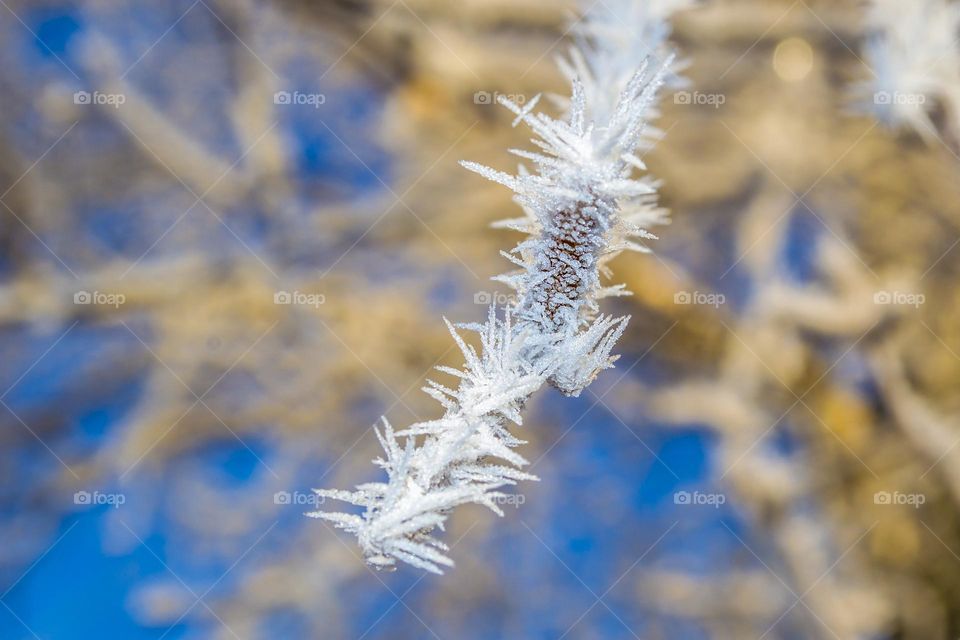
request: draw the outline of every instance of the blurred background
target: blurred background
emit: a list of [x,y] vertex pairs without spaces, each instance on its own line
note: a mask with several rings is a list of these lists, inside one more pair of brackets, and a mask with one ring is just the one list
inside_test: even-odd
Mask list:
[[498,254],[518,239],[488,224],[517,213],[508,192],[457,167],[464,158],[511,170],[506,148],[529,144],[494,98],[566,91],[553,57],[566,51],[574,5],[545,0],[172,0],[168,2],[0,0],[0,540],[0,638],[338,638],[949,639],[960,637],[960,173],[955,131],[941,112],[926,135],[889,128],[855,107],[851,88],[877,75],[864,54],[864,6],[855,0],[710,0],[673,18],[674,44],[688,61],[686,90],[664,96],[658,125],[666,137],[646,159],[673,217],[650,256],[622,256],[613,269],[635,294],[608,307],[633,318],[617,350],[623,357],[577,400],[545,389],[527,409],[523,451],[541,482],[521,485],[502,520],[478,506],[456,511],[446,537],[458,566],[440,578],[405,566],[393,574],[368,570],[351,538],[301,514],[316,509],[311,487],[345,487],[376,478],[374,423],[382,413],[398,426],[439,413],[419,389],[435,365],[460,365],[440,316],[474,322],[506,294],[488,279],[507,267]]

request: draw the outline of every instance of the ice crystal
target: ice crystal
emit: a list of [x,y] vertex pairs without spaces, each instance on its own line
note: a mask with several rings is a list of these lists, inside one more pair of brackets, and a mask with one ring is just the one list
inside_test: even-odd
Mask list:
[[[633,76],[641,64],[648,59],[653,61],[653,69],[665,64],[669,70],[665,78],[668,84],[675,87],[685,84],[679,73],[686,64],[673,58],[673,50],[669,42],[671,31],[670,19],[676,12],[695,7],[701,0],[605,0],[575,25],[576,46],[571,49],[568,58],[560,61],[560,67],[569,79],[580,78],[584,85],[590,117],[597,122],[608,122],[619,97],[619,92]],[[647,120],[652,120],[656,113],[651,111]]]
[[935,132],[930,115],[937,105],[942,106],[954,126],[958,124],[960,109],[960,47],[956,39],[960,31],[960,4],[943,0],[872,0],[868,16],[870,34],[866,49],[866,57],[876,77],[865,87],[870,110],[881,120],[889,124],[909,127],[926,136]]
[[464,166],[513,190],[528,219],[527,225],[513,225],[528,231],[532,235],[507,255],[521,269],[498,278],[519,293],[515,313],[520,321],[532,325],[540,335],[552,335],[558,350],[587,338],[576,350],[567,351],[561,361],[565,363],[549,381],[569,395],[577,395],[610,361],[610,333],[621,333],[624,323],[595,317],[602,298],[624,294],[623,288],[601,286],[602,263],[624,249],[647,251],[642,241],[654,237],[636,219],[650,220],[655,185],[648,179],[631,177],[644,166],[635,153],[644,140],[647,113],[665,75],[669,59],[650,74],[645,61],[623,88],[607,122],[588,121],[588,104],[582,83],[574,79],[569,114],[560,120],[533,111],[536,99],[522,109],[505,98],[500,101],[537,135],[533,142],[541,151],[510,150],[513,154],[530,161],[537,171],[511,175],[467,161]]
[[[356,535],[368,563],[380,567],[392,566],[397,559],[438,574],[442,565],[451,566],[444,544],[430,534],[436,528],[442,529],[450,509],[467,502],[482,504],[502,516],[496,500],[504,495],[496,490],[521,480],[538,479],[518,469],[528,462],[512,449],[523,442],[510,435],[508,423],[521,424],[521,410],[526,399],[545,382],[553,358],[545,356],[545,343],[513,325],[509,309],[500,320],[491,306],[487,324],[460,327],[480,332],[482,347],[480,354],[464,341],[455,326],[447,324],[466,361],[463,371],[442,368],[462,380],[456,391],[430,380],[424,390],[446,407],[444,416],[436,420],[414,424],[402,432],[395,432],[385,418],[378,435],[386,456],[374,462],[388,473],[388,481],[359,485],[356,491],[316,490],[321,497],[343,500],[366,508],[363,516],[340,513],[317,512],[309,515],[324,519]],[[414,445],[416,436],[426,436],[421,446]]]
[[[460,381],[455,389],[430,380],[424,390],[444,407],[444,416],[397,431],[385,420],[377,435],[386,454],[375,461],[387,474],[386,481],[359,485],[355,491],[317,490],[318,495],[347,502],[365,509],[360,515],[319,511],[311,514],[355,535],[368,562],[378,568],[393,568],[398,560],[437,574],[452,564],[446,547],[435,535],[455,507],[467,503],[482,504],[502,516],[498,504],[504,488],[536,477],[521,470],[528,462],[514,449],[523,442],[510,434],[509,425],[521,425],[521,410],[532,394],[548,382],[568,395],[577,395],[617,359],[611,354],[629,319],[600,315],[599,300],[628,294],[622,285],[606,286],[600,281],[610,274],[604,263],[624,250],[648,251],[643,242],[654,237],[646,229],[661,219],[652,179],[636,175],[646,169],[638,156],[652,141],[648,121],[654,114],[656,94],[671,73],[673,56],[666,51],[666,30],[645,13],[643,23],[611,23],[605,18],[587,18],[570,61],[562,64],[570,76],[572,89],[564,116],[558,119],[537,111],[539,96],[522,107],[502,98],[501,103],[517,115],[513,125],[526,124],[533,132],[536,151],[510,150],[531,165],[513,175],[467,161],[463,166],[513,190],[525,216],[499,224],[529,234],[513,251],[502,253],[519,268],[497,278],[517,291],[516,302],[499,311],[492,306],[485,324],[447,325],[465,360],[464,369],[439,368]],[[657,3],[616,1],[616,7],[687,6],[688,2]],[[477,351],[460,336],[465,329],[480,334],[481,349]],[[650,38],[654,54],[634,39]]]

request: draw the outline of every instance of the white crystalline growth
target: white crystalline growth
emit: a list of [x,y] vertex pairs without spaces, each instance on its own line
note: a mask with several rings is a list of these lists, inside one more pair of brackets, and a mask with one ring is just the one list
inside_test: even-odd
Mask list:
[[[622,285],[604,286],[600,279],[610,274],[604,263],[623,250],[648,251],[642,242],[654,237],[645,229],[662,217],[655,200],[655,182],[635,174],[645,169],[637,153],[650,145],[646,119],[653,113],[656,95],[671,67],[671,55],[654,65],[635,60],[631,74],[619,80],[611,103],[603,103],[609,93],[590,93],[582,81],[574,77],[567,116],[559,120],[535,111],[537,99],[522,108],[506,100],[502,103],[535,132],[537,152],[512,151],[531,163],[532,172],[523,168],[514,176],[469,162],[464,166],[513,189],[526,217],[501,224],[531,235],[506,255],[519,269],[498,278],[518,291],[517,302],[498,313],[492,306],[486,324],[448,326],[466,361],[463,370],[440,368],[459,380],[456,390],[431,381],[424,390],[444,406],[444,416],[395,432],[386,419],[377,434],[386,454],[375,462],[387,473],[387,480],[359,485],[355,491],[316,490],[320,496],[348,502],[364,509],[358,514],[319,511],[311,514],[355,535],[368,564],[390,570],[400,561],[436,573],[451,565],[447,546],[435,536],[455,507],[468,503],[482,504],[502,516],[498,504],[504,488],[536,477],[521,470],[528,462],[514,450],[522,442],[509,432],[510,424],[521,425],[521,409],[534,392],[548,382],[569,395],[577,395],[616,359],[610,354],[629,319],[599,315],[599,300],[626,294]],[[479,353],[462,339],[458,329],[476,331],[482,340]],[[580,58],[589,62],[601,49],[581,49]],[[622,52],[631,59],[637,52],[631,48]],[[630,24],[621,27],[637,37]]]
[[[383,431],[377,432],[386,456],[375,461],[388,474],[388,481],[359,485],[355,491],[316,490],[321,497],[346,501],[366,508],[364,515],[318,512],[309,515],[329,521],[356,535],[367,562],[380,568],[392,567],[397,559],[438,574],[441,566],[452,566],[445,545],[430,534],[436,528],[442,529],[450,509],[468,502],[483,504],[502,516],[496,500],[503,495],[496,489],[536,477],[519,470],[527,461],[512,449],[522,443],[508,432],[507,423],[521,424],[520,410],[528,397],[545,382],[551,360],[543,356],[542,346],[512,325],[510,315],[499,321],[492,307],[486,325],[469,327],[481,333],[482,351],[478,353],[464,342],[454,326],[447,324],[466,361],[463,371],[444,369],[462,380],[456,391],[431,381],[425,390],[447,409],[441,419],[416,424],[397,434],[384,418]],[[424,436],[423,445],[415,446],[417,436]]]
[[[655,183],[632,175],[645,167],[635,154],[644,141],[646,117],[670,63],[670,58],[650,73],[645,62],[624,87],[607,121],[588,121],[588,103],[582,83],[574,79],[569,115],[561,121],[534,111],[536,99],[522,109],[505,98],[500,100],[538,135],[533,141],[540,151],[510,150],[514,154],[532,163],[535,173],[524,170],[515,176],[466,161],[463,166],[512,189],[528,217],[508,224],[531,234],[507,256],[521,269],[498,278],[518,292],[515,315],[543,336],[551,336],[556,348],[566,353],[549,381],[569,395],[577,395],[595,376],[598,371],[609,366],[609,336],[621,333],[625,322],[596,317],[601,298],[626,294],[622,286],[602,286],[603,263],[624,249],[648,251],[641,241],[654,237],[640,223],[654,219]],[[570,349],[584,330],[590,344],[603,347],[596,352]],[[593,339],[597,331],[605,331],[597,341]]]
[[880,120],[888,124],[908,127],[929,138],[935,131],[930,115],[937,106],[941,106],[954,129],[960,124],[960,45],[957,40],[960,35],[960,3],[943,0],[871,0],[868,16],[869,37],[866,47],[866,61],[876,75],[863,91],[870,110]]
[[[559,61],[561,68],[569,79],[578,78],[584,83],[589,119],[598,122],[608,122],[619,99],[619,93],[646,60],[652,60],[651,70],[667,64],[666,83],[673,88],[686,84],[679,74],[686,64],[672,58],[673,50],[669,42],[672,31],[670,20],[675,13],[696,7],[701,0],[605,0],[595,6],[573,29],[578,43],[570,52],[568,59]],[[652,120],[656,116],[655,105],[651,104],[647,120]]]

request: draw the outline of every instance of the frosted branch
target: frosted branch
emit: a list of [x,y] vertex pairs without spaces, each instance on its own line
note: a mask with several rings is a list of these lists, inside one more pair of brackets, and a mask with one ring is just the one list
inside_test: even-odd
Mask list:
[[[643,242],[654,237],[645,227],[660,222],[663,214],[656,206],[656,182],[635,174],[644,168],[638,154],[654,139],[647,123],[655,114],[656,95],[672,72],[673,56],[666,51],[664,15],[635,14],[648,22],[611,23],[603,8],[586,18],[577,46],[564,68],[570,71],[571,95],[567,114],[558,119],[537,111],[537,99],[522,107],[504,99],[500,102],[534,133],[537,151],[511,150],[532,165],[513,175],[468,161],[462,166],[513,191],[526,216],[500,224],[530,235],[505,256],[519,269],[495,278],[517,291],[516,302],[499,312],[492,306],[483,325],[447,326],[466,362],[463,370],[440,368],[460,381],[455,390],[432,381],[423,389],[444,407],[443,417],[396,432],[385,419],[378,434],[386,456],[375,461],[388,475],[387,481],[361,485],[353,492],[318,490],[319,496],[345,501],[364,508],[363,515],[323,512],[311,514],[355,535],[368,562],[378,568],[393,568],[398,560],[435,573],[452,564],[445,546],[434,535],[455,507],[467,503],[481,504],[502,515],[497,503],[503,488],[536,477],[521,470],[528,462],[514,450],[523,442],[510,434],[509,424],[520,425],[522,408],[535,391],[547,383],[574,397],[617,359],[611,353],[629,319],[599,315],[599,300],[628,294],[622,285],[602,285],[606,262],[623,250],[647,251]],[[478,352],[461,338],[461,329],[479,332],[482,347]],[[614,3],[619,8],[648,6],[639,1]],[[635,39],[652,38],[652,52]],[[625,40],[637,46],[620,47]]]

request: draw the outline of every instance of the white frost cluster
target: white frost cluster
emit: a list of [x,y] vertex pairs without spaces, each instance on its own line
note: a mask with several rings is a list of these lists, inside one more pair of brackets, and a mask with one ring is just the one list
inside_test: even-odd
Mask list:
[[[568,60],[560,60],[560,66],[569,79],[580,78],[584,85],[591,116],[595,122],[609,121],[622,89],[645,60],[651,60],[653,69],[665,64],[670,69],[665,79],[668,85],[676,88],[685,84],[679,74],[685,64],[675,60],[669,38],[671,34],[670,18],[676,13],[697,6],[701,0],[603,0],[573,28],[578,44],[572,50]],[[648,122],[657,114],[652,111]]]
[[[526,216],[500,224],[529,234],[513,251],[503,253],[518,269],[497,278],[517,291],[517,301],[499,313],[492,306],[486,324],[448,326],[466,361],[463,370],[439,368],[460,380],[456,390],[431,381],[424,390],[444,406],[444,416],[396,432],[385,419],[378,435],[386,454],[375,462],[387,473],[387,481],[359,485],[355,491],[317,490],[318,495],[364,507],[363,514],[321,512],[310,513],[356,535],[367,562],[378,568],[393,568],[398,560],[435,573],[452,564],[445,545],[435,537],[453,508],[464,503],[479,503],[502,515],[498,505],[502,488],[536,477],[521,470],[528,462],[514,450],[522,442],[509,433],[510,424],[521,425],[521,408],[535,391],[547,383],[575,397],[617,358],[610,355],[628,320],[599,314],[600,299],[627,294],[622,285],[604,286],[600,280],[610,274],[604,263],[623,250],[648,251],[642,242],[654,237],[645,229],[663,216],[656,205],[655,182],[635,174],[646,169],[637,154],[649,145],[648,119],[654,114],[656,94],[671,72],[672,55],[665,53],[666,42],[663,30],[587,18],[579,47],[564,66],[571,77],[572,91],[567,114],[560,120],[535,111],[538,98],[521,107],[507,100],[500,101],[534,132],[537,152],[511,150],[532,165],[512,175],[472,163],[463,163],[466,167],[513,190]],[[666,55],[657,63],[635,39],[650,36],[657,33],[655,49]],[[462,339],[459,330],[476,331],[482,340],[479,353]],[[649,7],[647,0],[616,1],[617,6]],[[604,89],[606,81],[615,82],[613,93]],[[601,76],[608,64],[617,73]],[[620,73],[630,63],[630,74]]]
[[960,27],[960,3],[944,0],[871,0],[868,17],[869,37],[866,48],[867,61],[876,75],[869,86],[870,110],[882,121],[892,125],[907,126],[928,137],[935,131],[929,115],[939,105],[954,126],[960,124]]
[[[431,381],[425,390],[447,409],[442,419],[415,424],[398,434],[384,418],[383,431],[377,433],[386,455],[375,461],[388,474],[388,481],[359,485],[355,491],[317,490],[318,495],[349,502],[366,508],[364,515],[318,512],[310,515],[324,519],[356,535],[368,563],[379,568],[392,567],[397,559],[439,574],[441,565],[452,566],[445,545],[430,534],[436,528],[442,529],[449,510],[467,502],[483,504],[502,516],[496,501],[502,495],[496,490],[522,479],[536,480],[536,477],[518,470],[527,461],[512,449],[523,442],[510,435],[506,423],[521,424],[520,412],[526,399],[546,381],[550,359],[533,357],[543,351],[512,323],[509,312],[499,321],[492,307],[486,325],[468,327],[481,333],[482,347],[480,354],[463,341],[454,326],[447,324],[466,360],[464,370],[442,369],[462,379],[456,391]],[[421,447],[414,444],[417,436],[425,436]]]
[[561,121],[541,113],[533,114],[537,98],[522,108],[505,99],[500,101],[517,115],[516,123],[525,122],[538,137],[532,141],[541,151],[510,150],[513,154],[530,161],[536,171],[521,170],[516,176],[465,161],[463,166],[512,189],[527,218],[510,223],[531,236],[506,255],[520,269],[497,278],[519,293],[515,311],[519,320],[541,336],[549,336],[558,349],[566,349],[550,381],[567,395],[576,395],[593,380],[597,373],[610,365],[610,352],[626,321],[597,316],[601,298],[624,295],[623,285],[601,286],[602,264],[623,249],[647,250],[639,241],[655,237],[633,221],[637,216],[649,221],[655,187],[647,178],[633,179],[634,171],[646,168],[635,153],[644,140],[647,112],[664,80],[666,64],[649,75],[644,62],[624,87],[608,121],[587,121],[588,105],[583,85],[574,78],[570,114]]

